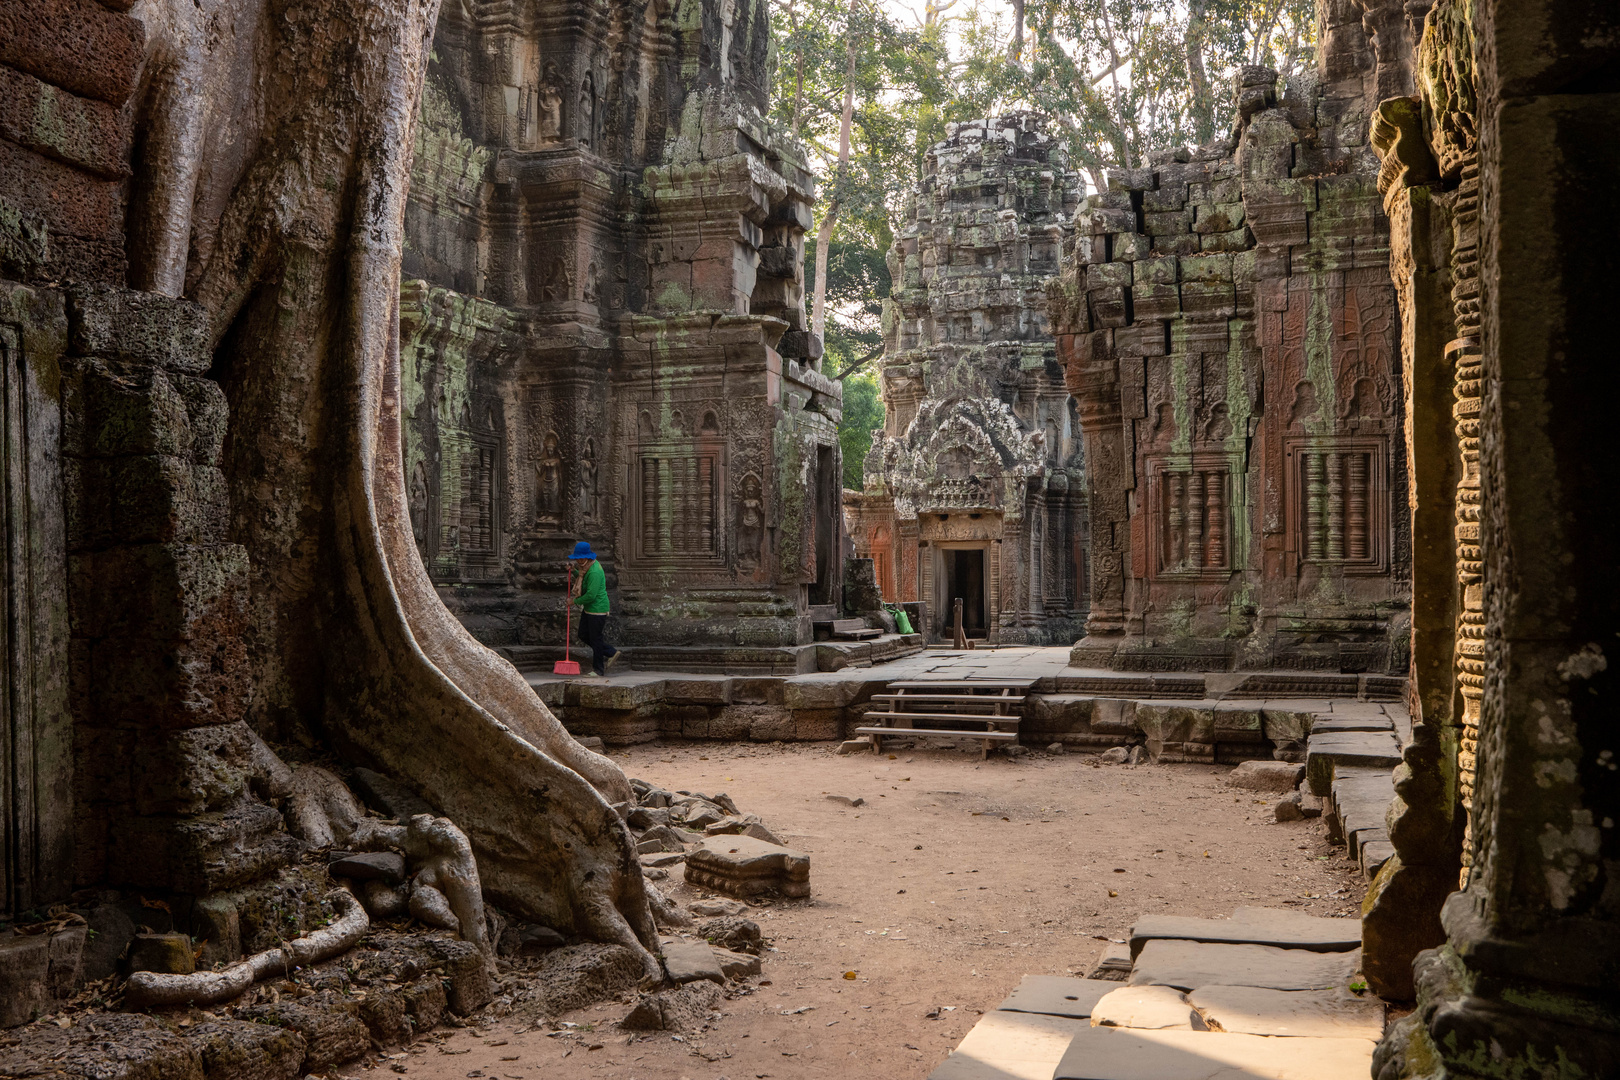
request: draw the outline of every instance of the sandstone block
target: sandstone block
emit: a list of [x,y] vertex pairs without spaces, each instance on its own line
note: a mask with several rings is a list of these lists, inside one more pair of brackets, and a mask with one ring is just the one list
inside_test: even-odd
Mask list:
[[9,933],[0,939],[0,1028],[16,1027],[55,1010],[56,1001],[49,982],[49,938],[45,935],[18,935]]
[[389,885],[397,886],[404,881],[406,868],[404,857],[394,852],[367,852],[346,855],[329,863],[328,870],[331,875],[346,877],[361,881],[380,880]]
[[0,65],[0,135],[25,147],[110,180],[118,180],[128,175],[128,133],[118,109],[107,103],[69,93],[20,70]]
[[1362,998],[1344,990],[1288,991],[1236,986],[1207,986],[1194,991],[1187,997],[1211,1030],[1268,1036],[1381,1039],[1384,1027],[1384,1004],[1372,996]]
[[633,1009],[620,1023],[621,1027],[634,1031],[663,1031],[682,1032],[698,1030],[705,1020],[720,1004],[722,993],[719,987],[709,981],[695,981],[671,990],[642,995]]
[[1183,992],[1168,986],[1121,986],[1100,998],[1089,1014],[1091,1025],[1139,1029],[1192,1029],[1193,1010]]
[[137,934],[130,948],[129,965],[131,971],[148,971],[173,974],[192,974],[195,970],[195,961],[189,936],[181,933],[166,933],[162,934]]
[[70,290],[68,308],[72,349],[77,355],[155,365],[176,371],[199,375],[205,373],[213,361],[210,346],[211,328],[206,310],[188,301],[104,285],[80,286]]
[[1239,906],[1230,919],[1208,919],[1158,915],[1141,917],[1131,931],[1130,946],[1135,953],[1152,939],[1172,939],[1220,943],[1254,944],[1321,952],[1347,952],[1358,947],[1361,941],[1360,920],[1320,918],[1283,910]]
[[728,950],[716,949],[714,953],[722,971],[728,979],[738,979],[761,974],[762,966],[760,957],[732,952]]
[[28,4],[8,4],[0,8],[0,63],[19,69],[74,93],[118,106],[123,104],[133,89],[144,51],[144,28],[137,19],[113,12],[91,0],[37,0]]
[[203,1074],[207,1080],[295,1080],[302,1075],[301,1066],[307,1056],[304,1038],[296,1031],[275,1026],[232,1019],[219,1019],[198,1024],[184,1032],[185,1037],[199,1047]]
[[1082,1019],[1089,1018],[1093,1007],[1103,996],[1119,988],[1119,981],[1035,975],[1025,975],[1015,989],[997,1008],[1006,1011],[1028,1012]]
[[707,943],[672,940],[663,942],[661,949],[665,967],[672,982],[681,983],[704,979],[723,984],[726,978],[714,950]]
[[1071,1040],[1089,1027],[1086,1020],[1031,1013],[998,1010],[986,1013],[974,1026],[945,1060],[929,1076],[928,1080],[1047,1080]]
[[710,838],[687,855],[685,877],[686,882],[738,897],[747,897],[774,890],[788,896],[808,896],[810,891],[810,857],[802,853],[747,836]]
[[1360,963],[1360,951],[1325,953],[1252,944],[1218,944],[1180,940],[1155,939],[1146,941],[1138,951],[1129,982],[1133,985],[1168,985],[1187,991],[1210,985],[1243,985],[1285,990],[1325,989],[1347,985]]
[[1226,1080],[1239,1077],[1272,1080],[1365,1080],[1371,1069],[1373,1042],[1361,1039],[1276,1039],[1250,1035],[1178,1030],[1147,1031],[1112,1028],[1093,1028],[1076,1034],[1052,1075],[1053,1080],[1139,1080],[1145,1076],[1161,1080]]
[[1225,782],[1231,786],[1253,791],[1285,793],[1294,791],[1304,774],[1304,767],[1281,761],[1256,761],[1242,762],[1225,777]]

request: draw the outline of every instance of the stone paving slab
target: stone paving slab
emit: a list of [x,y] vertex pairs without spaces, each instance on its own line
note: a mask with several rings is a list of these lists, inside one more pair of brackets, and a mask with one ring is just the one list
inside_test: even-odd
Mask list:
[[1380,714],[1376,717],[1339,718],[1336,714],[1317,718],[1311,729],[1311,736],[1352,732],[1394,732],[1394,722],[1391,718]]
[[1008,997],[998,1006],[999,1010],[1025,1012],[1081,1019],[1089,1018],[1094,1005],[1103,996],[1119,988],[1121,984],[1117,981],[1036,975],[1026,975]]
[[1346,985],[1360,966],[1360,949],[1347,952],[1322,953],[1254,944],[1224,944],[1177,940],[1148,940],[1137,954],[1129,985],[1168,985],[1187,991],[1210,985],[1243,985],[1285,990],[1326,989]]
[[1317,734],[1313,731],[1307,745],[1307,775],[1312,792],[1320,796],[1328,796],[1338,771],[1349,768],[1359,768],[1392,770],[1401,760],[1400,748],[1392,732],[1345,732]]
[[1075,1036],[1050,1080],[1365,1080],[1370,1074],[1374,1042],[1366,1039],[1320,1038],[1273,1038],[1244,1034],[1172,1030],[1148,1031],[1091,1027]]
[[1130,934],[1130,947],[1135,957],[1149,940],[1170,939],[1212,943],[1263,945],[1322,953],[1343,952],[1359,948],[1361,941],[1360,920],[1319,918],[1294,912],[1248,907],[1238,909],[1230,919],[1207,919],[1168,915],[1149,915],[1139,919]]
[[1384,1029],[1384,1006],[1373,996],[1359,997],[1342,989],[1289,991],[1252,987],[1218,985],[1202,987],[1188,995],[1189,1001],[1212,1030],[1270,1036],[1380,1039]]
[[1194,1012],[1185,994],[1173,987],[1160,985],[1128,986],[1120,986],[1097,1002],[1090,1018],[1091,1025],[1138,1029],[1192,1029]]
[[949,1056],[929,1075],[928,1080],[1052,1080],[1054,1070],[1075,1035],[1091,1030],[1088,1020],[1000,1010],[986,1013]]

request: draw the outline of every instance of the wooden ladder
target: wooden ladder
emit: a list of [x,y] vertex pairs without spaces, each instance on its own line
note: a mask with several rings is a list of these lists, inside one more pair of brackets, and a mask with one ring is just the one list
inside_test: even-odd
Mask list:
[[882,753],[885,737],[943,737],[980,740],[982,757],[987,757],[993,742],[1016,742],[1023,703],[1036,680],[966,680],[901,681],[888,684],[887,691],[872,698],[873,708],[864,714],[864,724],[855,729],[855,734],[869,737],[877,753]]

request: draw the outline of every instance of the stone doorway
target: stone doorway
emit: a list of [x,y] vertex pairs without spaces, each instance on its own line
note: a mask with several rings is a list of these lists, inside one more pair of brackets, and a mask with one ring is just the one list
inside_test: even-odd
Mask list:
[[969,545],[958,547],[939,547],[940,566],[936,578],[938,586],[935,600],[940,636],[948,639],[952,631],[955,599],[959,597],[963,600],[963,622],[966,635],[971,638],[987,638],[986,545]]

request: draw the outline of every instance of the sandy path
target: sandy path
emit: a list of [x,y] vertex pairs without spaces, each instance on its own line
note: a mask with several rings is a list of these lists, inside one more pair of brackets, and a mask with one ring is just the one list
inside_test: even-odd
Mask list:
[[[712,1029],[677,1040],[666,1034],[630,1036],[615,1027],[628,1005],[617,1002],[558,1018],[591,1028],[583,1033],[554,1038],[520,1016],[423,1041],[399,1058],[344,1069],[350,1076],[381,1065],[433,1080],[470,1077],[559,1080],[588,1077],[696,1080],[819,1077],[884,1080],[926,1077],[985,1009],[993,1009],[1024,973],[1085,974],[1108,939],[1120,940],[1140,913],[1223,916],[1239,905],[1284,906],[1318,915],[1356,913],[1363,887],[1343,848],[1328,849],[1317,821],[1275,824],[1269,798],[1229,789],[1219,780],[1229,769],[1195,765],[1093,766],[1086,755],[980,760],[974,755],[938,750],[837,757],[825,745],[776,747],[702,745],[646,747],[615,755],[628,773],[670,788],[731,795],[744,812],[758,813],[788,844],[812,853],[812,898],[757,907],[749,913],[775,945],[752,989],[723,1003],[723,1017]],[[701,896],[673,876],[661,885],[682,905]],[[867,805],[852,809],[827,800],[826,792],[865,797]]]

